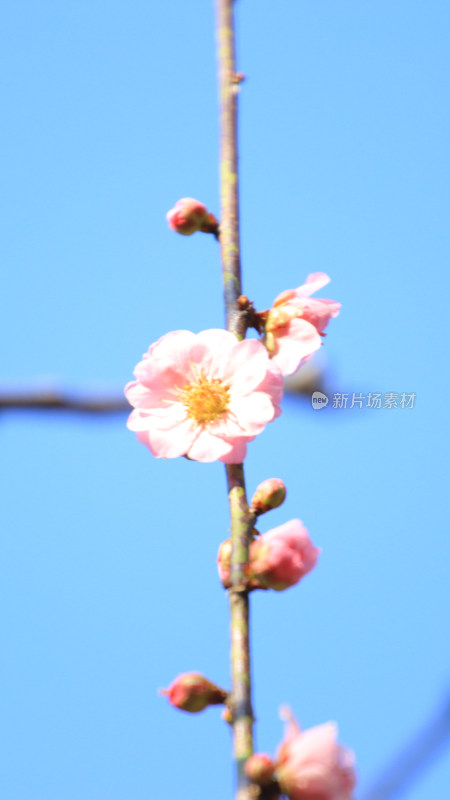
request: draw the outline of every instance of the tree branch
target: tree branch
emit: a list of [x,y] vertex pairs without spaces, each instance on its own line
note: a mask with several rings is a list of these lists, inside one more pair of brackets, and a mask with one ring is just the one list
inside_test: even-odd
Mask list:
[[[220,105],[220,179],[221,203],[220,240],[226,323],[227,329],[241,339],[245,337],[247,324],[245,312],[239,307],[238,300],[242,293],[240,255],[237,132],[237,98],[239,83],[236,76],[235,59],[233,0],[217,0],[217,35]],[[253,715],[251,699],[250,640],[249,621],[249,597],[244,585],[245,568],[249,558],[249,549],[254,521],[247,504],[243,465],[227,465],[226,469],[230,507],[232,552],[231,557],[231,587],[229,591],[231,623],[231,660],[232,682],[231,702],[234,754],[237,764],[237,799],[249,800],[249,781],[244,772],[244,764],[253,751]]]
[[85,414],[122,414],[131,411],[129,403],[123,396],[117,396],[87,395],[78,397],[64,391],[49,389],[38,389],[36,390],[14,391],[0,391],[0,411],[61,411]]

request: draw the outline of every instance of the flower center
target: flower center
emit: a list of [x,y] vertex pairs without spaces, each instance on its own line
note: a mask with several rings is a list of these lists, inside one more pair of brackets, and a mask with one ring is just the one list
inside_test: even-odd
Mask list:
[[201,372],[195,382],[186,385],[180,392],[180,398],[188,413],[188,417],[194,419],[197,423],[202,424],[210,423],[222,416],[228,410],[230,397],[229,388],[218,379],[208,380]]

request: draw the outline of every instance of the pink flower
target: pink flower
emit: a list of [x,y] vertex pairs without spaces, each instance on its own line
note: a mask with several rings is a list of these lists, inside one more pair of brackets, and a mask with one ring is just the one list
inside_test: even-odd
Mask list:
[[327,723],[302,732],[289,711],[289,715],[286,736],[279,749],[276,770],[276,776],[282,792],[291,800],[350,800],[356,781],[353,753],[336,743],[337,727],[334,723]]
[[166,695],[172,705],[182,710],[194,713],[204,710],[207,706],[212,705],[223,704],[227,696],[227,692],[209,681],[204,676],[199,673],[191,672],[193,673],[184,673],[178,676],[167,689],[160,690],[160,694]]
[[283,384],[282,376],[278,368],[270,359],[264,346],[257,340],[238,341],[232,333],[217,328],[196,334],[186,331],[174,331],[164,336],[151,346],[134,371],[137,380],[125,386],[126,397],[134,408],[126,425],[137,434],[137,438],[157,457],[171,458],[185,455],[194,460],[205,462],[220,460],[226,463],[241,463],[246,456],[246,445],[264,429],[265,425],[279,415]]
[[332,300],[320,299],[311,299],[310,295],[329,283],[329,277],[323,273],[314,273],[309,275],[304,285],[296,289],[283,292],[275,299],[273,307],[268,314],[265,327],[265,342],[272,359],[280,368],[284,376],[292,374],[321,346],[323,333],[330,319],[339,315],[340,304]]
[[[272,589],[280,591],[295,585],[303,577],[312,570],[316,563],[321,551],[312,544],[307,531],[299,520],[294,519],[256,538],[251,542],[249,554],[248,579],[250,588]],[[217,561],[219,576],[224,586],[228,587],[230,583],[231,541],[227,540],[220,545]]]
[[211,214],[210,214],[204,204],[192,198],[183,198],[178,200],[173,209],[168,212],[166,216],[171,229],[183,235],[191,235],[199,230],[203,232],[212,233],[217,233],[218,229],[218,220]]

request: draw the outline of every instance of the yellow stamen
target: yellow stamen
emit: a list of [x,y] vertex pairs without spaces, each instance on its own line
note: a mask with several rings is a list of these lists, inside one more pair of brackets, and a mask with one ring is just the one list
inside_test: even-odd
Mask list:
[[270,310],[268,317],[265,324],[265,333],[277,330],[277,329],[287,326],[290,321],[294,318],[301,315],[301,309],[283,306],[279,306]]
[[181,401],[187,410],[188,416],[200,424],[206,424],[216,420],[227,412],[229,406],[230,394],[228,385],[217,379],[208,380],[202,372],[195,376],[195,382],[185,385],[183,389],[179,390],[179,394]]

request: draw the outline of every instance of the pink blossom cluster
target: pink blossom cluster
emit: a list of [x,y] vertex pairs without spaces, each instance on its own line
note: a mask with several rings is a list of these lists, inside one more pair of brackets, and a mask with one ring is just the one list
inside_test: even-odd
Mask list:
[[128,426],[155,456],[167,458],[182,456],[205,462],[220,460],[226,463],[241,463],[245,457],[247,444],[281,413],[280,405],[283,389],[283,376],[292,373],[320,347],[324,330],[330,318],[337,315],[340,305],[334,301],[310,299],[310,294],[326,284],[330,279],[320,272],[308,277],[304,286],[282,293],[275,301],[272,310],[260,314],[265,332],[262,341],[253,340],[239,341],[230,332],[218,329],[206,330],[196,335],[188,331],[175,331],[165,335],[152,345],[135,368],[136,381],[126,384],[125,395],[134,409],[129,417]]
[[[328,322],[339,314],[340,304],[332,300],[312,298],[312,294],[327,285],[330,279],[325,273],[312,273],[298,289],[284,291],[275,299],[271,308],[258,314],[246,297],[239,311],[247,313],[247,325],[256,329],[261,338],[240,341],[229,331],[214,328],[196,334],[186,330],[172,331],[152,344],[134,370],[135,380],[126,385],[125,394],[133,409],[126,424],[155,457],[172,458],[183,456],[199,462],[221,461],[227,464],[241,464],[245,458],[248,444],[272,421],[280,415],[284,376],[292,374],[320,348]],[[302,732],[289,711],[287,731],[275,760],[260,752],[247,759],[245,770],[251,781],[260,786],[268,785],[291,800],[350,800],[355,783],[354,755],[337,743],[337,727],[331,722]],[[293,519],[261,535],[254,529],[243,579],[239,574],[240,588],[282,591],[295,585],[315,567],[320,551],[313,543],[301,521]],[[210,705],[225,704],[223,718],[232,723],[233,708],[226,691],[209,681],[198,672],[180,674],[163,693],[175,707],[195,714]],[[192,198],[182,198],[167,215],[169,226],[178,233],[190,235],[198,231],[213,233],[219,239],[219,223],[203,204]],[[283,503],[287,492],[281,479],[270,478],[259,485],[249,506],[251,521]],[[226,588],[232,586],[232,545],[229,539],[220,545],[217,562],[220,579]]]

